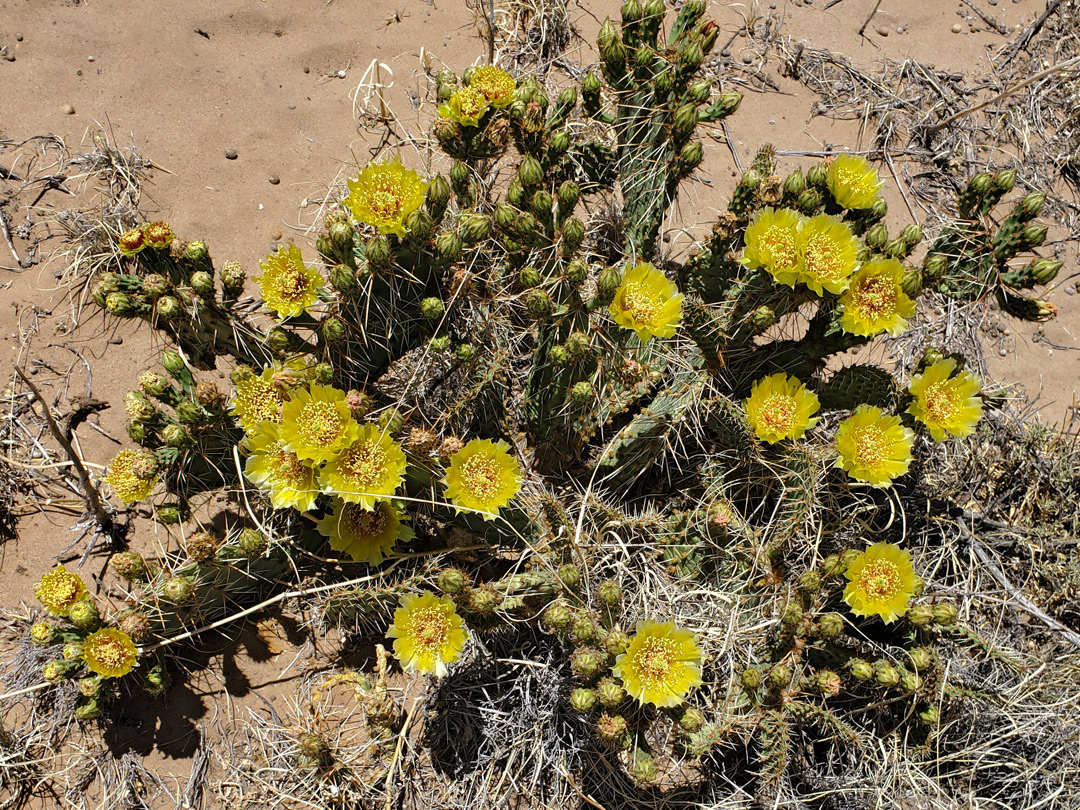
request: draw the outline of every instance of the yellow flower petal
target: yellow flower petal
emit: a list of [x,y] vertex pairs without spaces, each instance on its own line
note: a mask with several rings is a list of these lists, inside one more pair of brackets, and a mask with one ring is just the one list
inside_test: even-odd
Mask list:
[[360,430],[346,402],[346,393],[327,385],[311,384],[310,390],[300,389],[295,390],[291,399],[283,405],[279,436],[301,461],[307,461],[317,465],[331,459],[356,440]]
[[829,165],[826,174],[827,186],[837,203],[844,208],[850,210],[872,208],[883,182],[878,180],[876,171],[863,157],[847,154],[843,154],[836,157]]
[[271,422],[264,422],[256,429],[246,442],[251,452],[245,463],[244,476],[269,496],[272,506],[277,509],[292,508],[302,512],[311,510],[320,491],[316,483],[316,473],[312,466],[302,461],[280,436],[280,426]]
[[762,268],[769,272],[777,283],[794,287],[802,275],[803,263],[800,241],[800,229],[805,217],[792,210],[767,207],[761,209],[747,228],[744,235],[745,247],[741,262],[750,268]]
[[838,428],[835,439],[838,456],[836,466],[842,468],[853,478],[881,488],[890,486],[892,480],[906,473],[912,460],[911,451],[914,439],[913,432],[901,424],[900,417],[884,414],[879,408],[865,404],[857,407],[851,416],[841,422]]
[[855,271],[857,263],[858,242],[846,224],[836,218],[820,214],[804,221],[800,233],[800,240],[803,263],[799,278],[810,289],[820,296],[826,291],[838,295],[848,288],[851,274]]
[[820,408],[818,397],[814,393],[807,390],[801,381],[780,372],[755,382],[745,405],[748,420],[760,440],[775,443],[785,439],[797,439],[820,420],[813,416]]
[[61,564],[51,571],[44,574],[34,588],[34,594],[50,613],[57,616],[67,616],[71,608],[75,603],[88,598],[88,592],[84,583],[77,574],[67,571],[65,566]]
[[490,106],[486,94],[470,86],[461,88],[450,97],[446,104],[440,106],[438,111],[441,117],[450,119],[463,126],[476,127]]
[[885,330],[895,337],[907,329],[907,321],[915,312],[915,303],[904,292],[901,285],[905,269],[898,260],[890,258],[866,263],[859,268],[851,278],[849,287],[840,300],[841,313],[840,325],[848,333],[861,336],[873,336]]
[[506,71],[492,65],[481,65],[474,69],[468,86],[482,93],[490,105],[497,109],[507,106],[513,101],[516,88],[516,81]]
[[643,704],[651,703],[659,707],[672,707],[680,704],[690,688],[702,685],[701,672],[702,654],[691,631],[676,627],[673,621],[662,623],[643,621],[638,623],[635,636],[631,639],[625,653],[618,655],[612,673],[621,680],[626,692]]
[[333,511],[317,522],[317,530],[329,539],[331,548],[339,552],[348,553],[355,561],[364,561],[373,567],[381,564],[391,553],[396,542],[409,540],[416,536],[409,526],[403,522],[408,516],[387,501],[377,502],[371,510],[355,503],[349,503],[336,498]]
[[669,338],[674,335],[682,316],[682,295],[675,284],[651,264],[642,262],[626,272],[609,308],[611,316],[619,326],[636,332],[642,343],[653,337]]
[[405,455],[398,444],[383,430],[377,426],[368,424],[359,428],[356,439],[330,460],[320,474],[320,481],[325,489],[336,494],[344,501],[358,504],[365,509],[371,509],[378,501],[388,499],[403,481],[406,464]]
[[484,439],[473,439],[451,457],[447,474],[443,481],[445,488],[445,496],[455,507],[456,511],[478,511],[486,521],[494,519],[500,508],[507,505],[521,488],[521,476],[518,462],[509,454],[510,444],[501,440],[497,442]]
[[852,562],[845,574],[848,581],[842,597],[856,616],[880,616],[885,623],[890,623],[905,614],[916,586],[917,578],[907,551],[895,545],[884,543],[879,543],[870,546]]
[[89,669],[104,678],[120,677],[130,672],[134,667],[137,660],[138,648],[127,634],[117,628],[105,628],[88,635],[83,642],[82,655]]
[[300,249],[291,242],[286,246],[280,246],[276,254],[268,256],[259,266],[263,271],[263,275],[254,279],[259,285],[263,300],[268,309],[275,311],[280,319],[298,316],[318,301],[324,281],[318,271],[305,265]]
[[230,406],[230,414],[234,415],[246,432],[251,432],[264,422],[280,423],[283,403],[289,399],[287,391],[278,379],[280,370],[270,365],[258,375],[250,374],[236,381],[233,387],[233,396]]
[[967,371],[956,373],[957,361],[952,358],[946,358],[930,365],[920,374],[914,376],[908,389],[915,399],[906,410],[926,427],[935,441],[944,441],[948,436],[965,437],[971,434],[982,415],[983,404],[978,395],[981,389],[981,380]]
[[401,663],[405,672],[432,673],[439,677],[445,676],[448,671],[447,665],[459,657],[469,637],[463,621],[456,613],[455,605],[450,599],[437,597],[433,594],[425,591],[421,595],[409,594],[402,597],[400,608],[395,611],[394,620],[387,633],[388,637],[394,639],[393,646],[395,656]]
[[130,504],[144,499],[149,496],[157,479],[158,464],[152,453],[140,450],[122,450],[115,457],[109,467],[105,479],[125,504]]
[[356,180],[348,181],[350,192],[346,202],[356,219],[369,225],[384,234],[394,234],[402,238],[406,235],[405,220],[424,203],[427,184],[417,173],[404,167],[398,160],[379,164],[374,163],[361,170]]

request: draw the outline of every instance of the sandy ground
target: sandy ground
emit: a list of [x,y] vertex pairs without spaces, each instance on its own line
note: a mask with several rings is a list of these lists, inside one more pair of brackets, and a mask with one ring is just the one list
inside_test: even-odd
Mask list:
[[[184,239],[204,238],[217,260],[239,260],[250,272],[278,240],[293,238],[315,255],[305,235],[332,180],[377,153],[387,129],[361,127],[369,68],[379,62],[385,101],[400,122],[390,145],[424,131],[433,114],[423,67],[463,69],[486,52],[465,0],[194,0],[164,4],[109,0],[0,0],[0,137],[18,140],[46,132],[60,137],[72,151],[91,150],[93,133],[103,131],[116,146],[134,145],[158,166],[144,190],[144,209],[167,220]],[[61,406],[70,392],[118,402],[140,371],[150,366],[162,344],[144,329],[109,323],[91,312],[72,333],[73,309],[55,280],[63,265],[47,259],[20,273],[6,245],[0,243],[0,354],[8,380],[11,362],[46,357],[37,377]],[[965,5],[941,0],[884,0],[863,37],[856,35],[875,0],[798,0],[747,4],[710,3],[709,13],[721,22],[731,59],[742,59],[746,40],[737,33],[750,4],[782,21],[784,34],[845,55],[863,65],[908,57],[954,71],[976,74],[985,69],[987,53],[1007,41]],[[718,136],[707,142],[706,183],[693,184],[681,200],[677,218],[704,226],[724,207],[735,182],[734,150],[745,165],[763,141],[791,151],[866,145],[858,124],[813,116],[815,96],[768,65],[765,70],[781,92],[750,93],[728,125],[731,147]],[[255,689],[276,700],[283,669],[294,656],[286,639],[282,654],[271,654],[264,640],[250,632],[209,652],[203,675],[178,689],[168,704],[148,713],[148,726],[122,730],[116,745],[166,762],[159,770],[181,774],[198,741],[197,725],[224,703],[226,712]],[[1014,322],[990,346],[991,375],[1000,381],[1021,383],[1051,423],[1062,420],[1080,392],[1080,297],[1065,293],[1078,279],[1075,245],[1064,245],[1065,268],[1048,299],[1062,308],[1061,318],[1042,327]],[[72,537],[70,515],[51,511],[23,518],[18,539],[3,546],[0,568],[0,607],[32,600],[31,585]],[[103,431],[83,427],[77,432],[86,457],[104,465],[125,439],[123,409],[116,406],[91,418]],[[568,8],[582,39],[573,43],[567,57],[589,64],[597,59],[591,44],[602,18],[619,13],[614,0],[575,0]],[[74,198],[54,189],[31,211],[11,205],[4,210],[14,228],[29,219],[31,240],[57,230],[50,216],[93,195],[90,187]],[[1036,0],[973,0],[974,5],[1011,31],[1046,7]],[[922,217],[893,190],[890,196],[890,231]],[[689,240],[677,228],[670,233],[669,250],[685,249]],[[418,166],[426,157],[403,144],[405,162]],[[70,367],[71,392],[54,385]],[[94,372],[91,380],[71,347],[85,356]],[[25,257],[29,243],[16,235],[16,250]],[[800,161],[784,157],[780,167],[788,171]],[[40,246],[46,252],[60,243],[53,238]]]

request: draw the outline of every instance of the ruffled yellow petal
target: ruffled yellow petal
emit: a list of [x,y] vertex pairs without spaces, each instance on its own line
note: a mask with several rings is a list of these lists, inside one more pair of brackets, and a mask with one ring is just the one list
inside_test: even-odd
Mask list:
[[137,660],[138,648],[127,634],[117,628],[104,628],[93,633],[86,637],[83,643],[82,652],[83,659],[90,670],[104,678],[122,677],[134,668]]
[[981,380],[967,371],[956,373],[957,361],[952,358],[946,358],[930,365],[920,374],[914,376],[908,389],[914,398],[907,411],[925,426],[935,441],[944,441],[948,436],[965,437],[971,434],[982,415],[983,405],[978,395],[981,390]]
[[424,203],[427,184],[417,173],[404,167],[398,160],[383,163],[374,163],[361,170],[356,180],[348,181],[350,192],[346,202],[356,219],[373,227],[383,234],[394,234],[403,238],[406,234],[405,221]]
[[609,308],[611,316],[619,326],[636,332],[642,343],[653,337],[669,338],[674,335],[682,317],[682,295],[675,284],[651,264],[642,262],[626,272]]
[[394,620],[387,633],[388,637],[394,639],[393,646],[395,656],[401,663],[405,672],[432,673],[439,677],[445,676],[448,671],[447,665],[459,657],[469,637],[463,621],[457,614],[454,603],[449,598],[440,598],[429,592],[418,595],[408,594],[402,597],[400,608],[395,611]]
[[506,71],[492,65],[481,65],[474,69],[468,86],[482,93],[490,105],[497,109],[507,106],[513,101],[516,88],[516,82]]
[[438,111],[441,117],[450,119],[464,126],[472,127],[476,126],[487,111],[490,105],[485,94],[471,86],[460,88],[454,93],[445,104],[440,106]]
[[851,416],[841,422],[838,428],[835,439],[838,456],[836,466],[842,468],[854,479],[868,483],[879,488],[888,487],[894,479],[906,473],[912,460],[911,451],[914,439],[913,432],[901,424],[900,417],[884,414],[879,408],[865,404],[857,407]]
[[279,436],[301,461],[306,461],[318,465],[332,458],[354,442],[359,434],[359,428],[346,401],[346,393],[327,385],[311,384],[310,390],[298,389],[294,391],[291,399],[283,404]]
[[786,439],[797,439],[802,437],[805,431],[817,423],[819,419],[813,416],[820,408],[818,397],[806,389],[802,382],[793,377],[778,373],[754,382],[750,397],[744,402],[747,418],[759,439],[773,444]]
[[158,464],[153,454],[143,450],[121,450],[111,463],[105,476],[106,481],[126,505],[148,498],[157,480]]
[[517,460],[509,454],[510,444],[501,440],[473,439],[451,457],[446,477],[442,480],[445,486],[444,495],[457,511],[478,511],[485,520],[492,520],[497,516],[500,508],[506,506],[521,488],[521,474]]
[[280,246],[276,254],[268,255],[259,265],[264,275],[253,279],[258,283],[263,300],[267,308],[277,313],[279,318],[297,317],[318,301],[324,283],[318,271],[305,265],[300,249],[291,242],[286,246]]
[[852,562],[845,574],[848,581],[842,597],[856,616],[880,616],[885,623],[891,623],[905,614],[916,587],[918,579],[912,566],[909,553],[898,546],[886,543],[879,543],[870,546]]
[[890,258],[866,263],[859,268],[851,278],[849,287],[840,300],[841,313],[840,325],[848,333],[861,336],[872,336],[884,331],[896,337],[907,329],[907,321],[915,312],[915,303],[906,295],[901,285],[905,269],[898,260]]
[[803,262],[799,279],[810,289],[820,296],[826,291],[838,295],[848,288],[851,275],[855,270],[857,263],[858,242],[846,224],[836,218],[825,215],[821,215],[805,220],[800,231],[800,240]]
[[78,575],[69,571],[61,564],[51,571],[44,574],[34,588],[34,593],[36,597],[51,614],[58,616],[67,616],[72,606],[76,603],[88,598],[88,592],[84,583]]
[[676,627],[673,621],[662,623],[643,621],[638,623],[635,636],[631,639],[625,653],[618,655],[612,673],[621,680],[627,692],[642,704],[650,703],[659,707],[672,707],[680,704],[689,690],[702,684],[701,673],[702,654],[691,631]]
[[869,208],[873,206],[883,182],[878,180],[876,171],[863,157],[847,154],[843,154],[836,157],[830,164],[826,173],[827,186],[836,202],[845,209],[853,210]]
[[333,511],[318,521],[317,528],[320,533],[329,538],[330,546],[336,551],[349,554],[355,561],[364,561],[373,566],[379,565],[392,553],[395,543],[412,539],[416,535],[404,521],[408,517],[388,501],[377,502],[370,510],[358,504],[336,499]]
[[233,386],[233,396],[230,405],[230,414],[234,415],[246,432],[251,432],[264,422],[280,423],[283,403],[289,399],[288,392],[278,379],[280,370],[270,365],[258,375],[250,374],[237,380]]
[[766,269],[777,283],[794,287],[802,275],[803,265],[800,237],[800,230],[805,217],[792,210],[766,207],[761,209],[746,229],[744,238],[745,244],[742,263],[749,267]]
[[320,490],[316,482],[316,473],[312,466],[300,459],[280,436],[280,426],[270,421],[260,424],[246,442],[251,452],[244,466],[244,476],[261,490],[269,495],[272,506],[277,509],[292,508],[302,512],[311,511]]
[[383,429],[371,424],[360,427],[355,440],[329,461],[320,474],[320,481],[325,489],[334,493],[345,502],[358,504],[365,509],[371,509],[378,501],[390,498],[404,478],[406,459],[401,448]]

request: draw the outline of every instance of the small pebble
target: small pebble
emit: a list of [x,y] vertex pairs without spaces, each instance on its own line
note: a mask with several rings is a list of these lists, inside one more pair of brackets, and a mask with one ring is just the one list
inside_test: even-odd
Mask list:
[[292,104],[288,104],[287,107],[288,110],[294,110],[296,109],[296,105]]
[[963,30],[963,26],[959,23],[955,23],[951,28],[952,33],[957,34],[961,33]]
[[752,53],[748,51],[744,51],[741,55],[741,60],[743,63],[748,65],[752,63],[754,58]]
[[11,62],[15,62],[16,58],[14,54],[9,52],[4,57],[6,61]]
[[269,184],[277,186],[280,182],[280,178],[276,175],[272,175],[268,177]]
[[1071,295],[1075,295],[1076,291],[1074,287],[1066,287],[1065,290],[1066,294]]
[[988,0],[989,5],[993,6],[997,6],[998,0]]
[[310,73],[310,69],[309,67],[305,67],[304,66],[303,71],[305,74],[309,74]]
[[272,241],[280,241],[282,238],[282,232],[276,228],[270,231],[270,237]]
[[123,337],[113,337],[108,340],[108,344],[118,345],[122,345],[123,341]]
[[347,75],[345,70],[339,70],[336,74],[338,78],[344,79]]
[[93,62],[95,61],[95,57],[93,56],[88,56],[87,60],[92,63]]
[[77,76],[81,76],[83,75],[83,71],[81,69],[76,71]]
[[67,115],[72,115],[76,113],[74,106],[70,104],[62,106],[62,112]]
[[889,34],[889,30],[886,26],[882,25],[877,27],[877,33],[881,36],[886,38]]
[[21,42],[24,38],[22,34],[17,33],[15,36],[16,41]]
[[231,160],[236,160],[238,157],[238,152],[234,149],[229,149],[225,151],[225,155],[226,159]]
[[1008,354],[1006,349],[1002,348],[998,352],[1001,357],[1005,357]]

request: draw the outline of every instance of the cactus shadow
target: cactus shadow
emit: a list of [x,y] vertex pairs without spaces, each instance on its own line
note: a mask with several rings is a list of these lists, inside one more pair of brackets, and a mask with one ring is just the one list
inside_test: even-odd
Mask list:
[[140,690],[132,693],[123,701],[114,721],[108,724],[103,735],[104,742],[117,757],[129,752],[145,757],[155,750],[169,759],[188,759],[194,756],[202,741],[202,733],[195,722],[208,714],[209,710],[203,698],[184,680],[178,678],[161,698],[154,698]]

